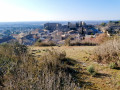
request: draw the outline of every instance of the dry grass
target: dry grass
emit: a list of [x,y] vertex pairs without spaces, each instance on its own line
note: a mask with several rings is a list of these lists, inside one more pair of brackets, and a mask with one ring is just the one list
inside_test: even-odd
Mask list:
[[[110,69],[107,65],[103,64],[100,64],[94,61],[91,56],[93,52],[98,46],[75,46],[69,47],[65,46],[59,47],[55,46],[54,48],[58,50],[61,50],[66,52],[66,57],[73,59],[81,63],[76,63],[72,68],[76,70],[78,69],[83,74],[78,74],[77,76],[80,81],[82,80],[83,86],[85,90],[89,89],[92,90],[119,90],[120,86],[120,74],[119,76],[120,70],[118,69]],[[90,65],[94,65],[95,68],[98,73],[99,74],[95,77],[91,77],[87,71],[86,67],[87,68]],[[41,55],[41,56],[46,53],[46,52],[42,50],[47,50],[52,48],[50,47],[28,47],[34,50],[37,50],[34,52],[38,52],[36,51],[38,50],[42,51],[39,53],[35,53],[35,55]],[[80,69],[76,68],[78,67],[82,68]],[[38,57],[37,57],[38,59],[40,58]]]
[[[76,60],[79,60],[77,61],[82,60],[84,59],[85,61],[85,57],[89,57],[92,50],[95,50],[93,49],[97,47],[95,46],[71,46],[67,47],[69,46],[64,46],[60,47],[54,46],[53,48],[58,50],[63,51],[67,52],[66,53],[66,57]],[[30,50],[34,50],[33,51],[37,57],[37,55],[44,55],[45,54],[47,50],[51,50],[52,48],[52,47],[36,47],[32,46],[28,48],[32,49]],[[42,51],[39,53],[37,53],[38,50]]]

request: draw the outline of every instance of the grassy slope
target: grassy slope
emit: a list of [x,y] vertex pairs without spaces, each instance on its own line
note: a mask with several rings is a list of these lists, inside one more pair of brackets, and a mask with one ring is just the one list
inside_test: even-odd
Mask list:
[[[118,70],[109,69],[106,65],[102,65],[95,62],[90,58],[90,56],[92,52],[96,47],[94,46],[81,46],[79,47],[76,46],[72,47],[52,47],[58,50],[66,51],[67,57],[77,61],[76,65],[72,66],[72,68],[77,70],[78,67],[81,67],[80,73],[76,75],[79,81],[83,83],[84,87],[86,87],[90,89],[91,90],[115,90],[120,88],[119,85],[120,87],[120,71]],[[30,47],[28,48],[32,49],[34,53],[33,53],[38,59],[39,57],[39,56],[45,53],[46,49],[51,49],[51,47]],[[93,77],[89,75],[89,74],[86,70],[86,68],[90,65],[94,65],[98,73],[97,77]]]

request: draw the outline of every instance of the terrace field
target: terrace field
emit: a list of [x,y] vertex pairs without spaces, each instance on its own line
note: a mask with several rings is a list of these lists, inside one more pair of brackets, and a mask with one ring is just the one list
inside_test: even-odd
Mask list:
[[[74,76],[78,79],[76,80],[81,84],[80,86],[84,88],[82,89],[89,90],[115,90],[120,88],[120,72],[119,68],[117,69],[111,69],[107,66],[109,65],[104,64],[100,64],[96,62],[92,59],[92,55],[93,49],[94,51],[97,46],[74,46],[70,47],[66,46],[58,47],[57,46],[53,47],[40,47],[30,46],[29,48],[31,52],[35,57],[35,58],[39,60],[39,59],[42,55],[46,54],[47,50],[50,50],[54,48],[55,49],[59,51],[65,51],[66,53],[66,57],[70,59],[68,59],[69,61],[68,66],[75,70],[76,71],[80,72],[78,74],[77,72]],[[87,70],[88,65],[89,66],[92,65],[94,66],[97,73],[98,74],[94,77],[89,74]]]

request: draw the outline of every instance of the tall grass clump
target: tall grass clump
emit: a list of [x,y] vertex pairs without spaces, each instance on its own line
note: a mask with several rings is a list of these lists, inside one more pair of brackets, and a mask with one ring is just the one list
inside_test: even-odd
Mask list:
[[93,76],[97,75],[96,74],[96,73],[95,69],[93,65],[87,67],[87,71]]
[[113,62],[112,61],[109,65],[110,69],[116,69],[117,68],[117,64]]

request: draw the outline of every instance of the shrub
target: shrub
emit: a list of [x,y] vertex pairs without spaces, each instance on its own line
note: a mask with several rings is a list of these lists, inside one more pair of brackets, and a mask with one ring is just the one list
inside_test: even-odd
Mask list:
[[76,89],[79,90],[79,89],[75,83],[72,81],[74,81],[70,73],[67,73],[67,69],[66,66],[65,66],[63,61],[66,59],[66,53],[61,51],[58,51],[54,49],[50,50],[48,50],[45,55],[44,55],[39,59],[41,59],[40,62],[41,60],[40,65],[40,75],[37,77],[39,77],[39,81],[37,81],[38,86],[39,85],[36,89],[40,89],[41,90],[41,89],[52,90],[72,90]]
[[107,34],[108,33],[101,33],[103,34],[99,34],[98,37],[97,35],[94,41],[95,42],[98,44],[101,44],[107,41],[108,39],[109,41],[109,38]]
[[105,33],[97,35],[96,34],[95,38],[93,37],[87,38],[86,37],[84,41],[83,39],[81,43],[84,45],[87,45],[92,46],[99,45],[103,43],[109,39],[108,35]]
[[70,46],[96,46],[97,44],[93,42],[85,41],[81,41],[83,42],[75,42],[70,44]]
[[52,41],[48,41],[50,42],[37,42],[33,45],[38,46],[56,46],[56,44]]
[[95,77],[96,73],[95,69],[93,65],[92,65],[88,67],[87,70],[93,77],[94,75]]
[[19,43],[15,43],[13,46],[13,48],[15,55],[19,56],[23,54],[27,53],[27,47],[24,45],[20,45]]
[[74,89],[79,90],[79,89],[76,84],[75,84],[71,74],[69,73],[67,72],[69,72],[67,68],[64,64],[64,60],[66,59],[66,53],[63,51],[58,51],[54,49],[50,50],[48,50],[48,52],[44,55],[46,56],[42,56],[41,59],[41,77],[44,77],[45,79],[44,81],[43,78],[40,78],[40,82],[43,82],[41,83],[40,83],[42,87],[40,88],[43,88],[47,90],[49,87],[49,90],[74,90]]
[[109,65],[110,68],[113,69],[117,68],[117,64],[113,62],[112,61]]
[[88,46],[96,46],[97,44],[97,43],[90,41],[85,41],[81,42],[81,45]]
[[101,26],[105,26],[107,24],[105,23],[101,23]]
[[71,42],[71,37],[68,37],[65,41],[65,46],[70,46]]
[[105,63],[109,64],[111,62],[117,63],[120,59],[120,39],[115,39],[107,41],[96,48],[94,52],[94,59],[99,63]]
[[[66,71],[69,71],[65,68],[67,68],[64,64],[63,62],[66,57],[66,53],[64,52],[54,50],[54,49],[50,51],[50,50],[44,55],[46,56],[42,56],[40,61],[35,59],[32,55],[29,54],[27,50],[25,51],[27,52],[21,52],[22,50],[24,51],[23,47],[21,50],[22,45],[18,45],[15,49],[14,46],[15,45],[3,45],[5,46],[0,46],[0,66],[1,64],[0,71],[0,86],[3,86],[1,90],[18,90],[16,89],[25,90],[75,90],[73,89],[79,90],[79,88],[75,83],[71,74]],[[18,52],[19,50],[20,48],[20,52]],[[15,53],[16,51],[17,49],[17,53]],[[20,56],[17,55],[20,54]],[[7,54],[4,54],[5,53]]]
[[[66,57],[66,53],[61,51],[57,51],[58,50],[52,49],[52,50],[47,50],[46,54],[41,57],[40,59],[41,59],[42,62],[42,65],[45,65],[41,67],[45,67],[45,66],[48,66],[50,70],[50,68],[54,68],[55,67],[55,69],[57,69],[57,67],[61,67],[61,65],[63,65],[62,62],[65,58]],[[56,67],[56,66],[58,66]]]

